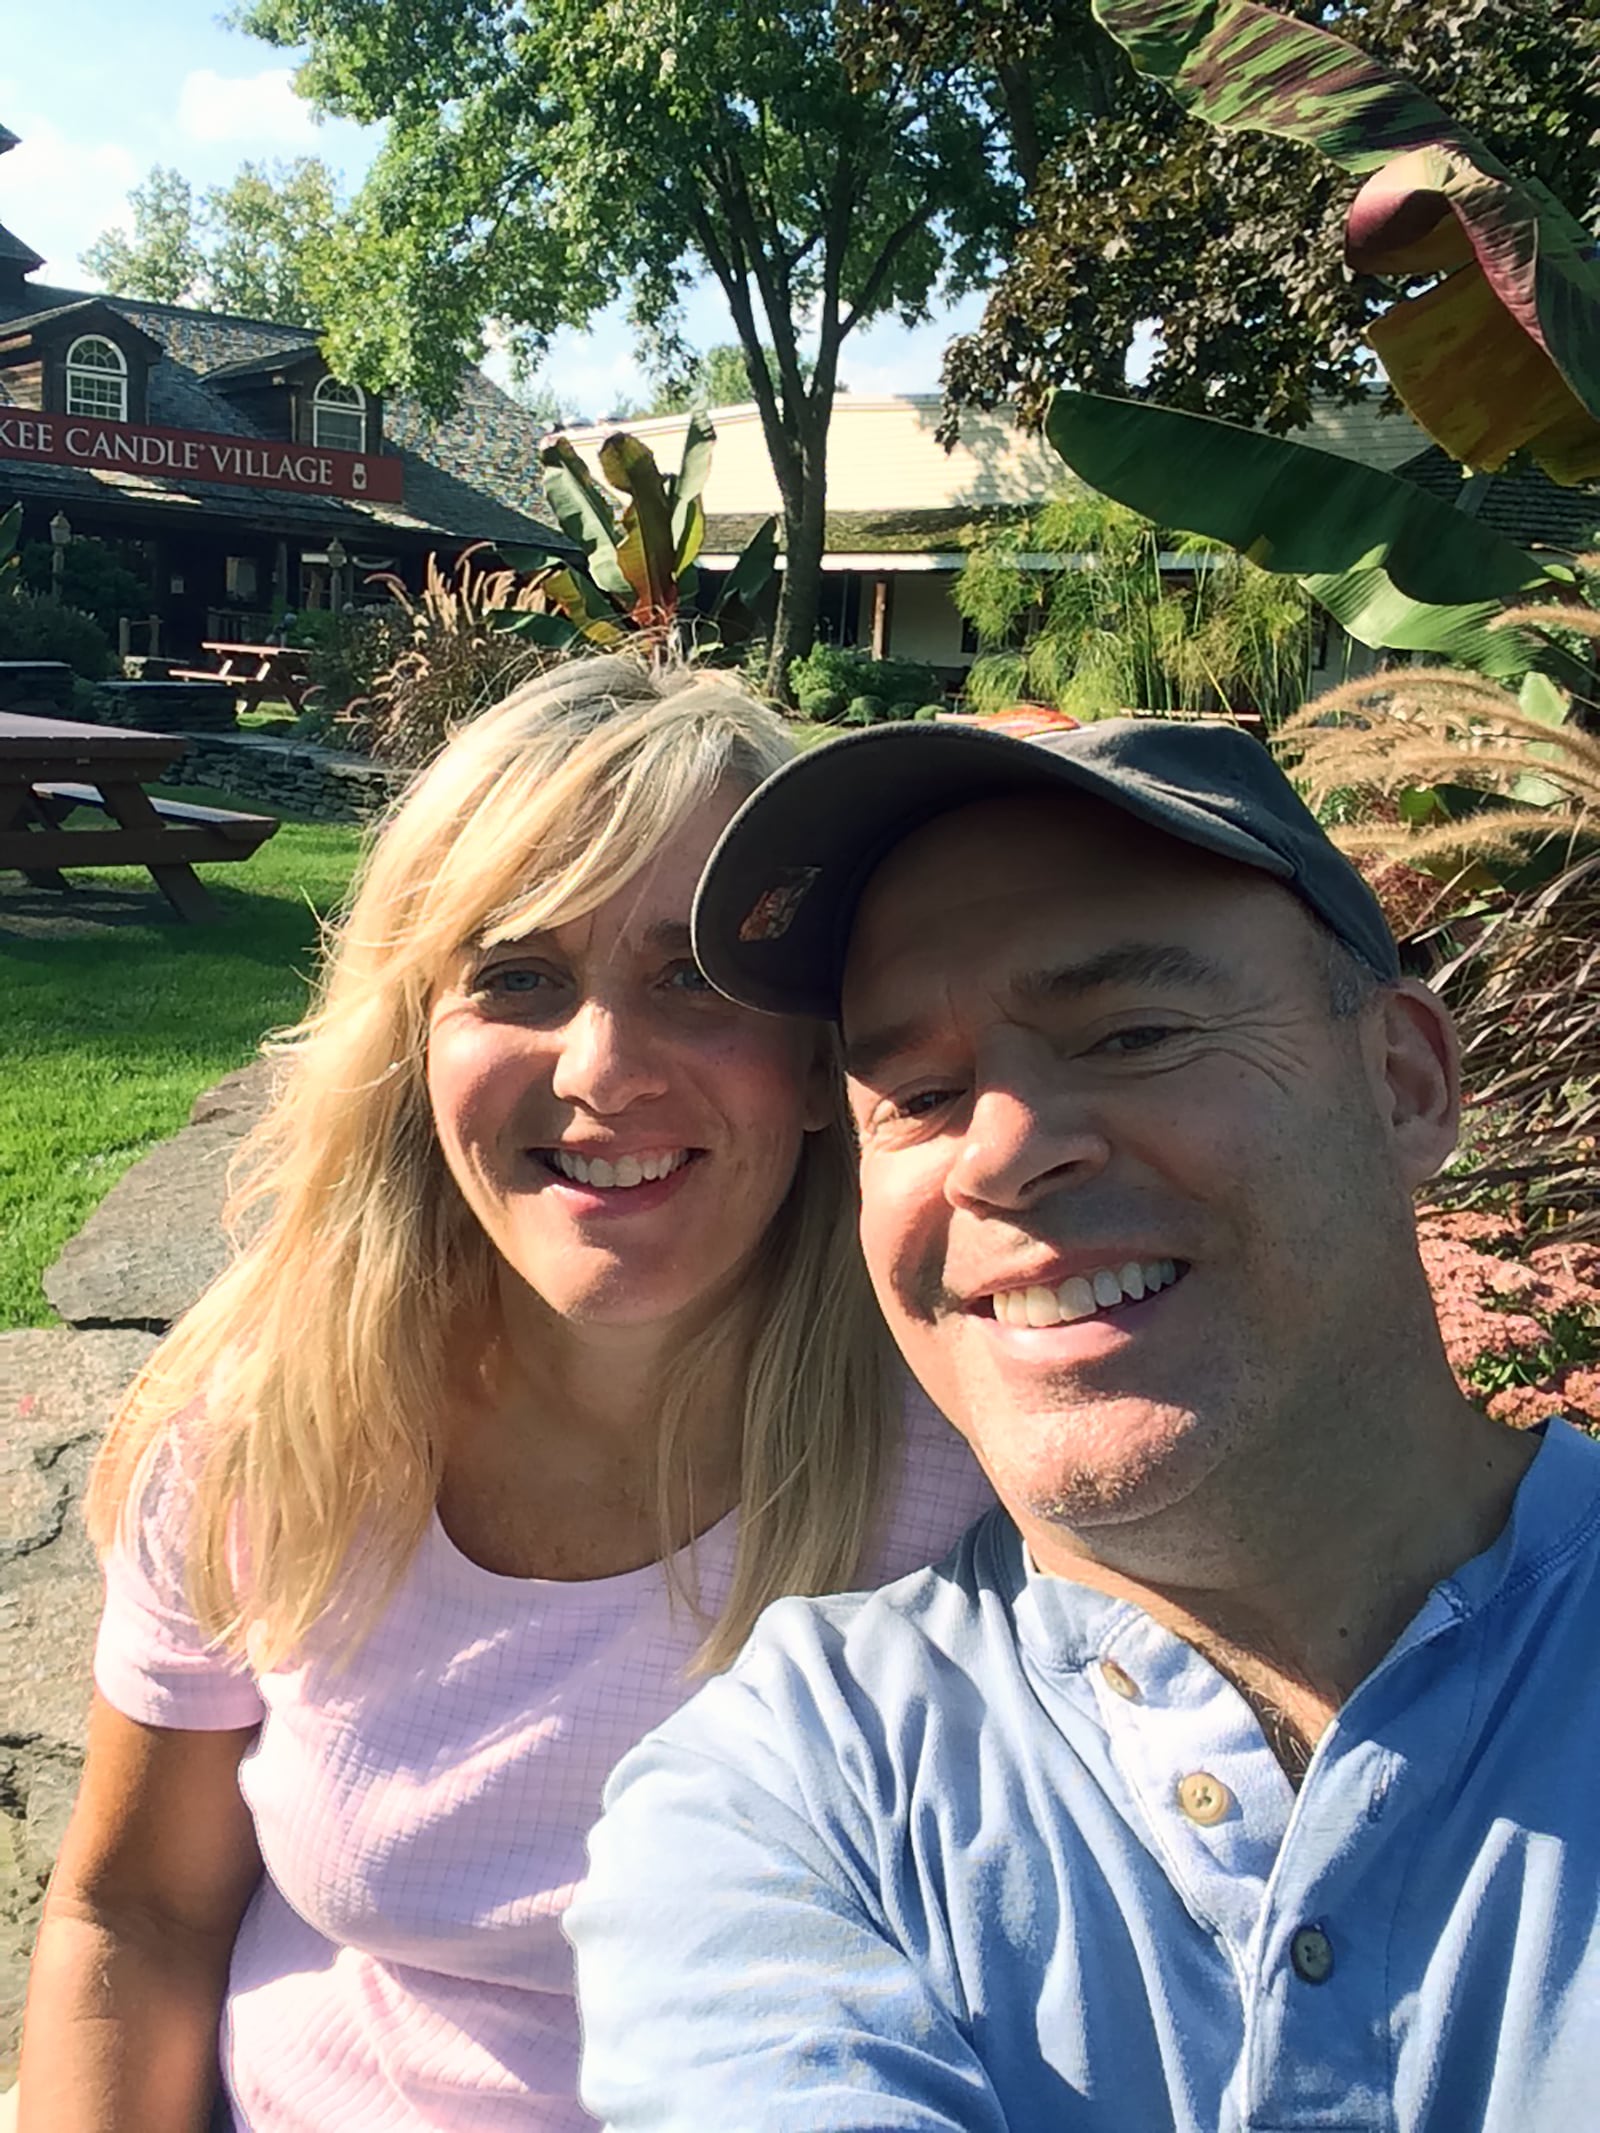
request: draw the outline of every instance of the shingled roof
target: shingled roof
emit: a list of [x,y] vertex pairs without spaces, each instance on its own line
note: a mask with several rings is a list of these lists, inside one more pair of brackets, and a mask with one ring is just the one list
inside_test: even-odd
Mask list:
[[[396,394],[384,403],[384,447],[403,461],[403,503],[334,500],[227,484],[186,484],[172,477],[9,462],[3,473],[8,490],[88,503],[118,495],[143,505],[204,506],[209,513],[245,518],[267,530],[371,541],[387,536],[519,542],[559,535],[546,506],[536,450],[544,426],[475,369],[467,370],[456,412],[443,422],[430,422],[415,404]],[[0,295],[0,336],[8,324],[54,316],[79,305],[108,305],[163,350],[149,372],[148,418],[150,425],[252,438],[266,435],[259,423],[219,382],[317,351],[306,329],[124,297],[30,286]],[[13,404],[4,375],[0,373],[0,405]]]
[[1483,525],[1524,547],[1548,546],[1571,552],[1592,551],[1600,541],[1600,488],[1559,486],[1536,467],[1492,475],[1468,475],[1440,447],[1432,446],[1396,469],[1401,476],[1478,518]]

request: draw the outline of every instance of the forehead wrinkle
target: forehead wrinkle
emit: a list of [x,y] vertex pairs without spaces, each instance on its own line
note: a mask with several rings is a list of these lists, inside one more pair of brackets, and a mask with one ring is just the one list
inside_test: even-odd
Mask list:
[[[1117,984],[1165,984],[1189,990],[1211,990],[1226,983],[1228,974],[1221,964],[1195,950],[1173,943],[1135,942],[1114,946],[1077,961],[1025,971],[1005,983],[1004,990],[1025,1007],[1074,1001]],[[945,1026],[941,1018],[926,1015],[910,1018],[845,1044],[845,1071],[854,1079],[868,1081],[892,1058],[917,1049],[936,1037]]]
[[1049,1003],[1080,998],[1098,989],[1117,984],[1177,985],[1186,989],[1211,989],[1226,982],[1228,973],[1221,964],[1199,952],[1176,943],[1136,942],[1114,946],[1081,960],[1024,972],[1012,981],[1011,989],[1025,1000]]

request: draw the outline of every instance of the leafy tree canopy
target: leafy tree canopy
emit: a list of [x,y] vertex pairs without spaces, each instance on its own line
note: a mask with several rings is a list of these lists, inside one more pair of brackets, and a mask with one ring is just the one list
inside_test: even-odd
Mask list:
[[230,185],[209,188],[196,203],[191,185],[177,170],[157,166],[131,195],[134,231],[106,230],[81,260],[110,292],[315,328],[321,324],[326,306],[335,227],[341,207],[336,179],[320,159],[304,156],[286,164],[243,163]]
[[[1342,267],[1343,217],[1357,182],[1306,148],[1256,135],[1224,136],[1186,115],[1160,85],[1140,79],[1091,19],[1086,0],[862,0],[854,62],[867,75],[889,64],[958,75],[1004,126],[1030,190],[1024,225],[977,332],[951,344],[944,375],[951,399],[989,404],[1014,391],[1035,414],[1054,385],[1124,391],[1128,357],[1141,326],[1157,335],[1147,386],[1153,399],[1284,430],[1305,421],[1314,395],[1355,398],[1372,380],[1361,330],[1393,291]],[[1519,174],[1540,179],[1582,218],[1600,210],[1600,12],[1583,0],[1276,0],[1282,11],[1319,23],[1417,82]]]
[[246,0],[244,26],[279,44],[310,48],[298,85],[319,107],[389,128],[348,228],[329,323],[329,352],[342,376],[406,386],[434,406],[449,403],[463,361],[481,353],[485,321],[535,344],[563,324],[582,328],[612,299],[626,298],[648,367],[671,378],[691,366],[680,323],[683,290],[707,272],[720,284],[735,323],[784,503],[787,559],[775,678],[812,636],[823,527],[825,437],[842,344],[858,325],[889,312],[909,322],[986,275],[1015,216],[1015,190],[995,149],[993,118],[934,68],[885,67],[869,82],[852,80],[842,63],[838,6],[819,0],[632,0],[625,6],[566,0]]
[[[716,344],[694,357],[691,367],[678,376],[662,381],[653,397],[648,413],[660,415],[741,404],[752,399],[751,375],[743,349],[736,343]],[[778,390],[778,372],[772,349],[764,347],[765,366],[774,390]],[[801,374],[808,383],[814,366],[802,357]],[[836,391],[848,389],[836,384]]]

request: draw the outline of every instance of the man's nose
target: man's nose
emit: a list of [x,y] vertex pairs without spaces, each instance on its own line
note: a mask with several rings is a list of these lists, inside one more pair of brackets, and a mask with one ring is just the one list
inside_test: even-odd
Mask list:
[[595,1113],[613,1113],[640,1099],[664,1093],[667,1082],[657,1048],[639,1016],[627,1014],[597,1000],[585,1000],[567,1024],[552,1079],[553,1095]]
[[980,1068],[963,1142],[947,1174],[945,1192],[950,1205],[970,1209],[1023,1210],[1045,1194],[1098,1177],[1111,1159],[1111,1146],[1105,1123],[1083,1092],[1074,1088],[1070,1071],[1047,1044],[1031,1036],[1006,1047],[1003,1054]]

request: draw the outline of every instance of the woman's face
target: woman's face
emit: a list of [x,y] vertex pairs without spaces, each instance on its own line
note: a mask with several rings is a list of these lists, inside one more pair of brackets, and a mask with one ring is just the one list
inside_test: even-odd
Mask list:
[[828,1115],[815,1027],[754,1013],[722,999],[698,973],[689,946],[690,899],[707,856],[745,794],[722,790],[701,806],[628,885],[589,917],[467,955],[434,1002],[429,1021],[428,1084],[438,1142],[464,1197],[509,1270],[565,1320],[622,1326],[667,1325],[707,1305],[747,1265],[788,1192],[805,1134]]

